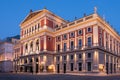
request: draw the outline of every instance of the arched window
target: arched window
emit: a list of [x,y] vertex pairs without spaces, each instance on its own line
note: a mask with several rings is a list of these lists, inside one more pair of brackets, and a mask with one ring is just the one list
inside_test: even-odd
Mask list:
[[39,40],[37,40],[36,43],[36,50],[39,50]]

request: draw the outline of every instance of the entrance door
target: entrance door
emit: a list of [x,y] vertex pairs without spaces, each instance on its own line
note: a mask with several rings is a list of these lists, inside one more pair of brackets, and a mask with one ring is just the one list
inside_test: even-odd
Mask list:
[[38,64],[36,64],[36,73],[38,73]]
[[30,68],[30,72],[33,73],[33,69],[31,65]]
[[106,63],[106,72],[108,75],[108,63]]
[[66,73],[66,64],[64,63],[63,69],[63,73]]
[[59,63],[58,65],[57,63],[57,73],[60,73]]

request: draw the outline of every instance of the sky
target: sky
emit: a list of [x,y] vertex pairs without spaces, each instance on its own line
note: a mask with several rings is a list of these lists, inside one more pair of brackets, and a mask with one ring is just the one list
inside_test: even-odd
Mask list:
[[79,18],[83,17],[83,13],[90,14],[94,12],[94,8],[96,5],[97,9],[97,12],[102,16],[100,17],[105,17],[105,20],[108,21],[109,21],[110,25],[112,25],[119,33],[120,31],[120,0],[0,0],[0,39],[2,39],[6,37],[13,36],[19,34],[20,34],[20,26],[19,26],[21,22],[29,13],[30,9],[32,9],[34,11],[43,9],[45,7],[49,10],[51,11],[55,14],[65,19],[66,20],[72,21],[76,18],[75,17]]

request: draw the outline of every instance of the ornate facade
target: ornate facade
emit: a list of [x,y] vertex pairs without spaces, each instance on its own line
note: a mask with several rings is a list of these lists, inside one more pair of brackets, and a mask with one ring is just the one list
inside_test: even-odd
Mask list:
[[14,63],[15,69],[16,70],[20,72],[26,72],[41,73],[45,72],[62,73],[101,73],[106,74],[119,73],[120,71],[120,36],[112,29],[110,25],[101,18],[96,12],[96,9],[93,14],[89,15],[84,15],[84,17],[71,22],[66,21],[58,16],[54,14],[46,9],[42,9],[44,10],[40,10],[33,12],[31,11],[28,15],[22,22],[20,25],[21,31],[20,47],[16,47],[15,45],[15,49],[20,49],[19,51],[14,54],[18,54],[21,55],[14,59]]

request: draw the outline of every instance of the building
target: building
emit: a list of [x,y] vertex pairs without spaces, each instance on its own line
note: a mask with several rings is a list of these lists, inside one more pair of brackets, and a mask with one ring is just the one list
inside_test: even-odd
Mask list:
[[12,58],[13,54],[13,44],[8,42],[1,42],[0,45],[0,72],[9,72],[13,71],[13,62],[12,64],[13,56]]
[[14,49],[13,50],[14,44],[16,44],[17,40],[18,39],[8,38],[4,39],[6,40],[1,40],[0,43],[0,72],[12,72],[13,70],[13,55],[14,51],[13,53]]
[[54,14],[48,10],[46,9],[35,11],[30,11],[30,12],[20,25],[21,31],[20,45],[19,48],[20,49],[18,53],[22,55],[17,58],[16,57],[18,68],[17,67],[17,71],[24,72],[41,73],[45,72],[62,73],[101,73],[106,74],[119,73],[120,71],[120,38],[119,34],[116,33],[109,24],[98,15],[95,7],[94,13],[90,15],[85,15],[81,18],[71,22],[69,22]]

